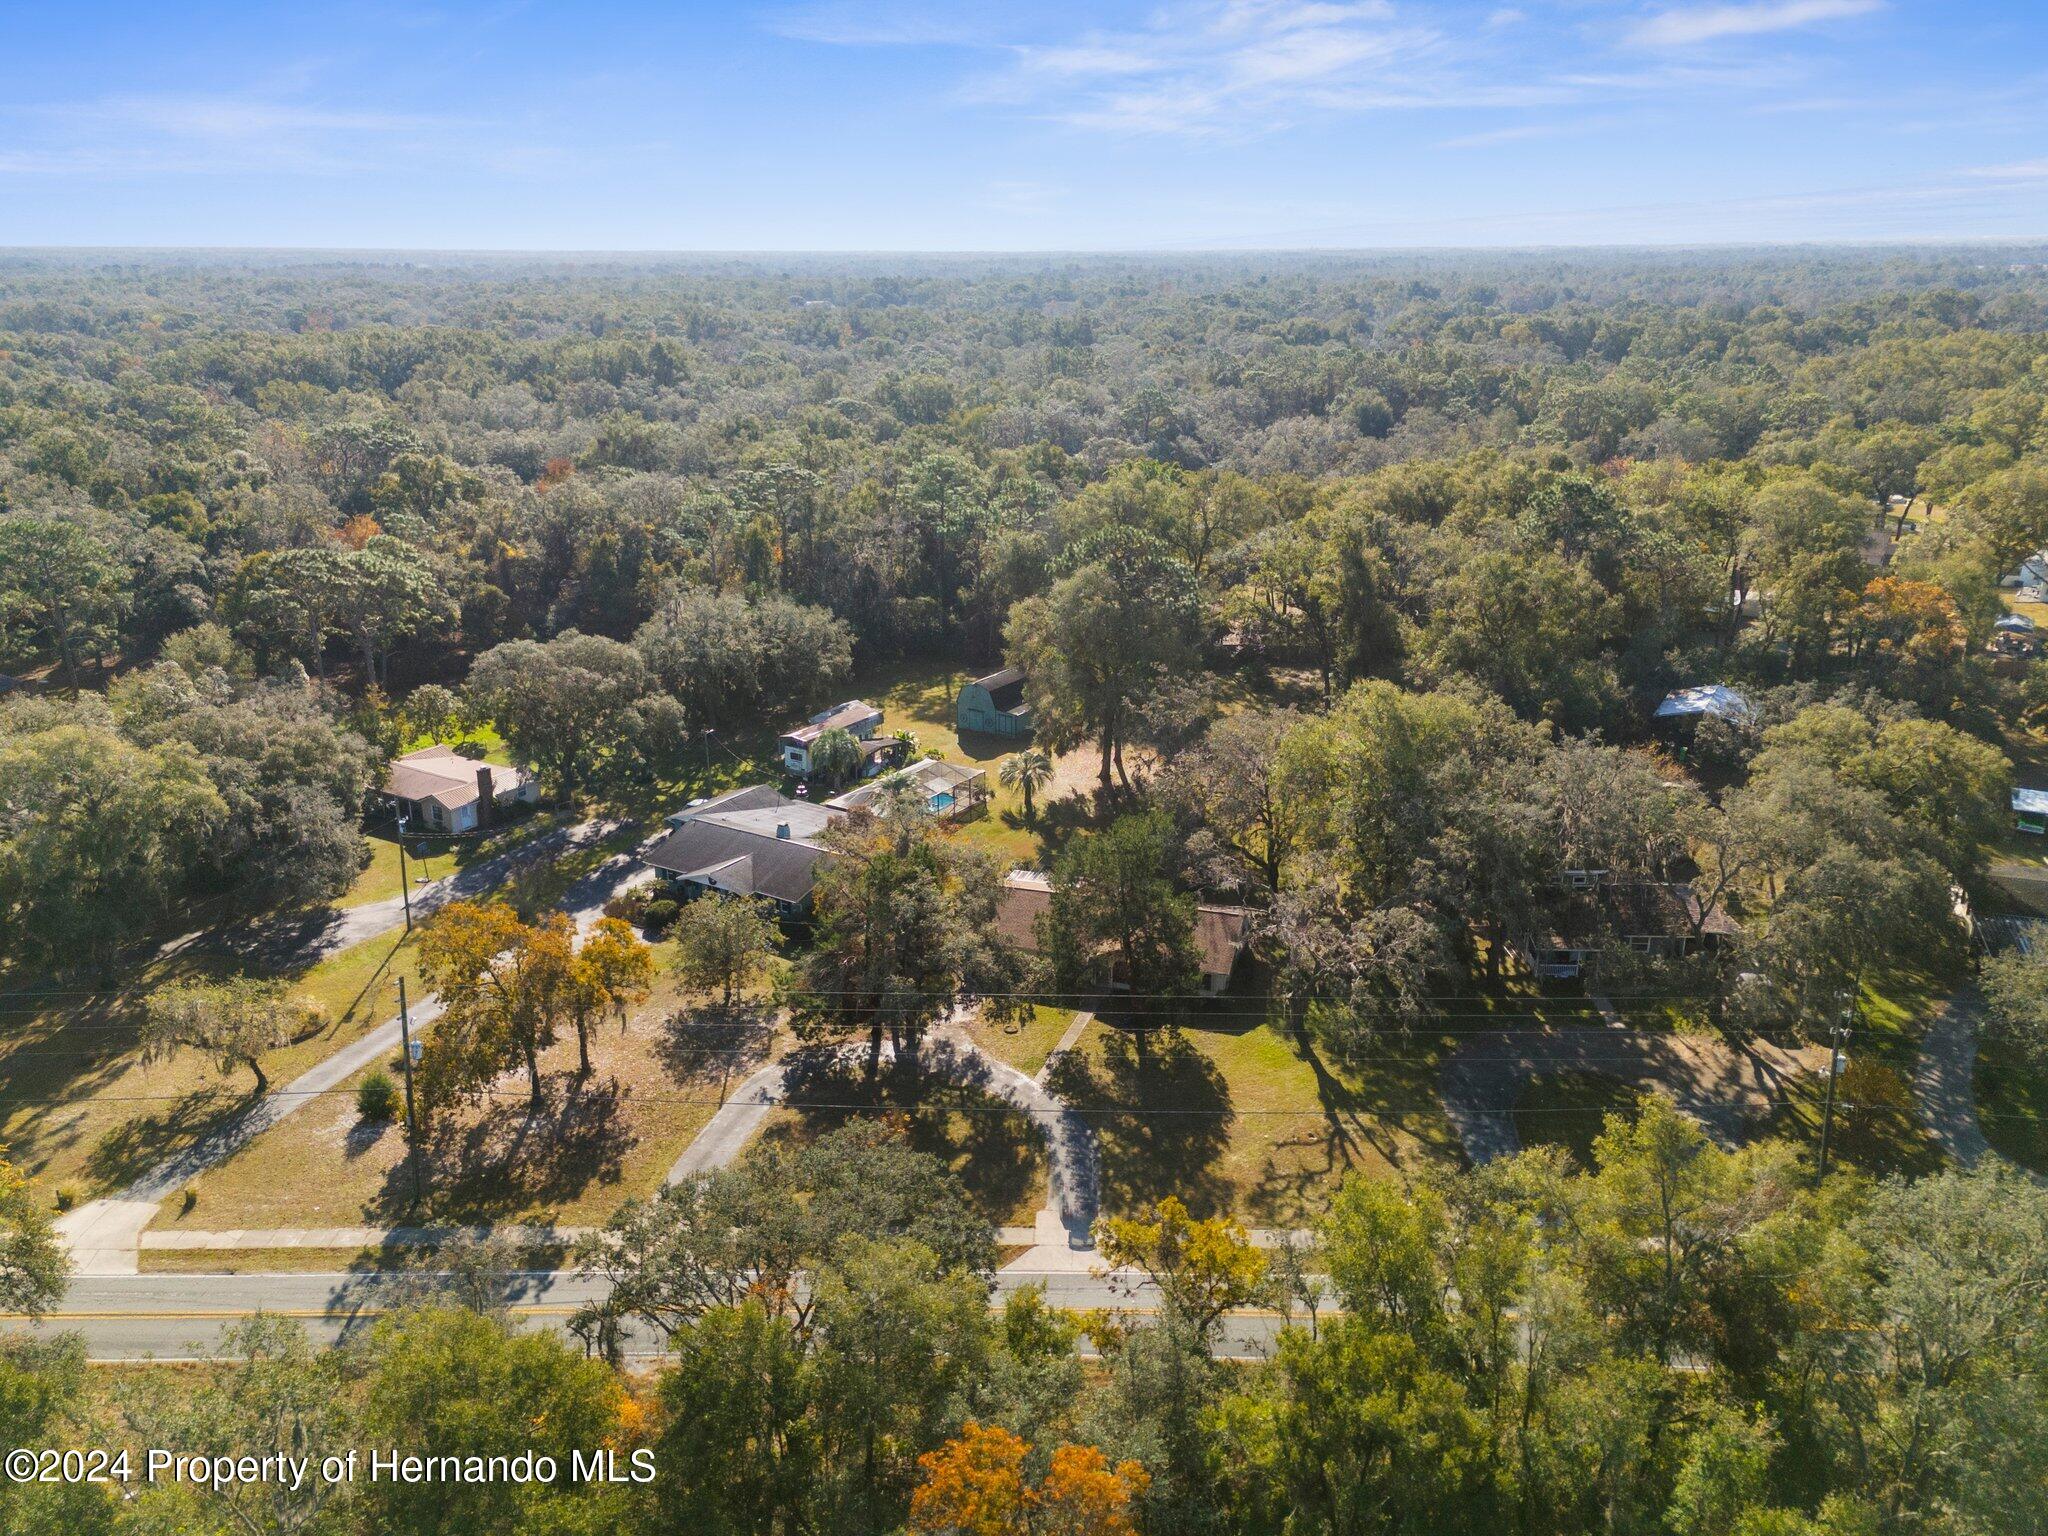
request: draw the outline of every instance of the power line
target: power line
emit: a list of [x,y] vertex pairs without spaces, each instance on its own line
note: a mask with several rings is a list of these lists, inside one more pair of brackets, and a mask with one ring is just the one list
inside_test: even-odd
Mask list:
[[[781,1098],[768,1101],[769,1107],[856,1113],[905,1114],[927,1109],[949,1113],[1014,1116],[1036,1119],[1072,1115],[1101,1118],[1285,1118],[1329,1120],[1336,1112],[1319,1107],[1298,1109],[1217,1107],[1147,1108],[1084,1105],[1068,1102],[1043,1110],[1005,1103],[959,1104],[925,1101],[906,1104]],[[1416,1116],[1447,1119],[1452,1113],[1441,1104],[1360,1107],[1355,1113],[1361,1118],[1377,1119]],[[1524,1115],[1585,1115],[1591,1110],[1534,1106],[1526,1108],[1459,1108],[1455,1114],[1494,1117]],[[657,1093],[631,1092],[633,1101],[720,1109],[732,1100]],[[324,1097],[355,1098],[354,1088],[330,1088],[314,1090],[272,1089],[262,1096],[310,1099]],[[141,1103],[184,1102],[190,1094],[90,1096],[90,1103]],[[459,1097],[531,1101],[527,1088],[489,1088]],[[1897,1104],[1837,1100],[1837,1108],[1898,1110]],[[0,1101],[67,1103],[73,1101],[32,1099],[0,1091]]]

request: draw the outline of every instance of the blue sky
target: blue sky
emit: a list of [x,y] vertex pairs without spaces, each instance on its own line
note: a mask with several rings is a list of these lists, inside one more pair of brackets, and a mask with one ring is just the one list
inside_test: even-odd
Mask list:
[[0,8],[0,244],[607,250],[1169,249],[2048,237],[2048,0],[1176,0],[1036,4],[1031,0],[801,0],[746,4],[513,1],[491,4],[17,3]]

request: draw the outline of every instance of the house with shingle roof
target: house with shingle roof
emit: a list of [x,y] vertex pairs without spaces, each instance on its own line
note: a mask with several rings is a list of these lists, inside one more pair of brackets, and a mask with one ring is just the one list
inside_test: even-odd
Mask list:
[[[1224,991],[1251,941],[1251,914],[1246,907],[1197,902],[1194,914],[1194,938],[1205,990],[1213,995]],[[1006,874],[998,901],[995,926],[998,933],[1027,953],[1040,954],[1039,919],[1051,911],[1054,885],[1047,873],[1015,869]],[[1122,963],[1106,955],[1101,958],[1105,985],[1112,990],[1128,990],[1128,981],[1118,975]]]
[[464,756],[444,744],[437,743],[392,760],[381,787],[380,798],[413,828],[458,834],[475,831],[493,823],[516,806],[537,804],[539,793],[535,777],[521,769],[491,764]]
[[745,896],[773,904],[781,916],[796,916],[808,909],[819,866],[834,856],[821,839],[826,829],[846,814],[842,810],[786,797],[772,784],[742,788],[695,804],[667,818],[668,831],[641,854],[669,895],[686,900],[708,895]]

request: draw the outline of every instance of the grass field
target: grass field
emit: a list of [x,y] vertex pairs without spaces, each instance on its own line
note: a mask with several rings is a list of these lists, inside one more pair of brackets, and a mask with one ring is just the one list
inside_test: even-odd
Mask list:
[[[603,1220],[625,1197],[658,1189],[672,1163],[714,1113],[725,1091],[781,1045],[772,1029],[756,1020],[723,1025],[684,1003],[666,973],[623,1031],[608,1023],[592,1032],[593,1076],[578,1082],[574,1034],[562,1038],[541,1059],[547,1101],[538,1115],[530,1111],[524,1071],[504,1075],[481,1104],[448,1110],[425,1135],[425,1200],[414,1207],[402,1125],[362,1125],[354,1112],[353,1081],[265,1133],[199,1181],[199,1203],[187,1214],[177,1198],[166,1201],[154,1224],[159,1229],[215,1230],[425,1222],[484,1223],[513,1221],[587,1225]],[[402,1067],[395,1059],[382,1065],[396,1079]]]
[[977,1044],[987,1053],[1029,1075],[1037,1074],[1075,1016],[1072,1010],[1034,1004],[1030,1021],[1014,1024],[1000,1024],[978,1015],[968,1024],[968,1031]]
[[[1960,977],[1902,968],[1866,982],[1858,1005],[1856,1031],[1849,1043],[1848,1064],[1839,1082],[1831,1158],[1879,1177],[1893,1173],[1922,1174],[1938,1169],[1942,1158],[1919,1121],[1910,1086],[1921,1033],[1936,1007]],[[1817,1157],[1825,1111],[1826,1076],[1820,1072],[1788,1083],[1785,1101],[1765,1128],[1769,1134],[1797,1141]]]
[[[560,811],[526,816],[484,836],[452,837],[407,837],[405,844],[405,871],[416,887],[424,880],[440,879],[508,850],[529,839],[569,823],[573,819]],[[372,858],[348,892],[335,904],[345,908],[396,897],[402,890],[399,850],[394,828],[387,821],[365,831]]]
[[2013,1162],[2039,1173],[2048,1173],[2048,1074],[2007,1059],[1993,1049],[1984,1049],[1977,1058],[1975,1079],[1980,1127],[1996,1152]]
[[881,1116],[884,1123],[901,1131],[912,1147],[938,1158],[960,1177],[977,1209],[996,1225],[1030,1224],[1048,1196],[1047,1158],[1038,1129],[1027,1116],[971,1085],[948,1081],[935,1075],[886,1072],[872,1085],[856,1067],[835,1068],[792,1088],[789,1106],[773,1112],[760,1135],[761,1142],[799,1143],[822,1136],[857,1117]]
[[1054,1067],[1053,1086],[1090,1117],[1100,1139],[1104,1209],[1129,1212],[1173,1193],[1198,1214],[1232,1213],[1257,1226],[1299,1225],[1321,1211],[1345,1176],[1396,1174],[1428,1161],[1458,1157],[1458,1143],[1434,1096],[1435,1062],[1454,1041],[1447,1037],[1393,1039],[1359,1072],[1334,1065],[1290,1032],[1237,1018],[1152,1034],[1140,1052],[1136,1035],[1099,1020],[1091,1023],[1071,1058]]
[[[173,981],[225,974],[234,968],[219,956],[181,956],[145,963],[111,992],[10,995],[7,1045],[0,1053],[0,1081],[6,1084],[0,1135],[9,1157],[52,1192],[68,1190],[80,1201],[114,1191],[250,1103],[255,1081],[246,1071],[222,1077],[209,1059],[189,1051],[153,1065],[143,1065],[137,1043],[141,1007],[150,989]],[[319,1031],[266,1053],[264,1067],[275,1085],[308,1068],[395,1012],[398,975],[417,981],[411,941],[402,932],[378,936],[285,977],[296,992],[324,1008],[328,1021]]]

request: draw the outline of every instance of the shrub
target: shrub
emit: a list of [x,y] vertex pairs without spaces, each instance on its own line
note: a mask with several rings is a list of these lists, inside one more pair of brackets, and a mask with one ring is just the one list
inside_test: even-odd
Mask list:
[[356,1094],[356,1109],[360,1120],[371,1123],[381,1123],[391,1121],[397,1113],[399,1099],[398,1091],[391,1078],[381,1070],[375,1070],[365,1077],[359,1085]]
[[619,893],[604,904],[603,911],[605,916],[632,923],[642,922],[653,898],[649,889],[644,886],[638,886]]
[[657,936],[666,933],[676,920],[681,910],[679,902],[668,898],[661,898],[650,902],[646,907],[643,916],[644,926],[648,932]]
[[199,1187],[195,1184],[188,1184],[181,1190],[181,1215],[190,1213],[199,1204]]

